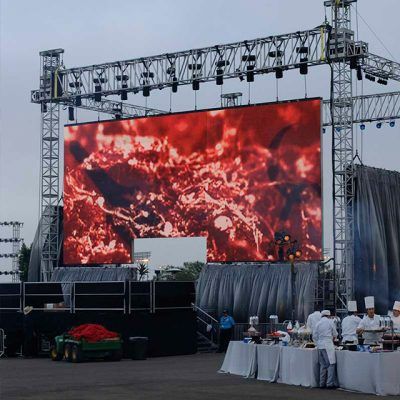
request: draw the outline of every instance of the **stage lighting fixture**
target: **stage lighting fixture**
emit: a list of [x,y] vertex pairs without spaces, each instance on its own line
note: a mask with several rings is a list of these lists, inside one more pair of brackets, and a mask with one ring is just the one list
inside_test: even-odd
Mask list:
[[308,73],[308,57],[302,57],[304,58],[300,58],[300,74],[303,75],[307,75]]
[[283,69],[278,67],[278,68],[275,69],[276,80],[277,79],[282,79],[283,77]]
[[361,65],[357,65],[357,78],[360,82],[361,81],[363,77],[362,74],[362,70]]
[[388,84],[387,80],[380,78],[379,78],[377,82],[378,83],[383,85],[387,85]]
[[381,129],[382,125],[381,121],[380,123],[379,121],[376,125],[376,128]]
[[75,104],[77,107],[81,106],[82,102],[82,99],[80,95],[77,95],[75,98]]
[[149,97],[150,95],[150,87],[148,86],[144,86],[143,89],[143,96],[145,97]]
[[192,83],[192,89],[195,91],[199,90],[200,86],[200,81],[198,79],[194,79]]
[[69,121],[73,121],[75,119],[74,116],[74,108],[72,107],[68,107],[68,117]]
[[178,91],[178,84],[177,80],[178,81],[176,77],[173,77],[172,82],[172,92],[175,93]]
[[373,81],[371,82],[375,82],[376,79],[375,76],[373,76],[369,74],[365,74],[365,78],[368,80]]
[[216,72],[217,73],[216,80],[216,85],[223,85],[223,70],[221,69],[217,69]]
[[395,125],[395,121],[390,121],[389,124],[389,126],[393,128]]
[[101,87],[100,85],[96,85],[95,88],[95,92],[94,99],[96,102],[100,102],[101,100]]
[[361,124],[360,126],[360,130],[363,131],[367,128],[366,127],[365,124]]
[[128,94],[126,90],[121,90],[120,94],[121,96],[121,100],[124,101],[124,100],[128,100]]
[[254,82],[254,65],[249,65],[245,68],[247,69],[246,76],[247,83],[248,82]]

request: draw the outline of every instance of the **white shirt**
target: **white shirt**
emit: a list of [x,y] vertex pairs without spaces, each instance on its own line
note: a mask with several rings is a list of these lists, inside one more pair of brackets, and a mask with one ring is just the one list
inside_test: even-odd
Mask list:
[[343,343],[347,341],[358,343],[358,336],[356,332],[356,330],[361,322],[361,318],[355,315],[349,315],[344,318],[342,322],[342,339]]
[[[365,315],[357,327],[366,330],[376,330],[380,328],[380,318],[377,314],[376,316],[375,314],[373,318],[368,317],[368,315]],[[372,344],[376,343],[381,339],[382,335],[381,331],[376,333],[370,332],[365,332],[363,333],[364,343],[367,344]]]
[[335,326],[329,318],[325,317],[318,322],[314,329],[313,340],[317,345],[317,349],[326,349],[328,344],[333,344],[333,338],[338,336]]
[[308,329],[311,333],[313,336],[314,334],[314,330],[317,324],[321,319],[321,315],[320,311],[316,311],[314,312],[308,316],[306,324]]
[[400,316],[396,317],[395,316],[391,316],[391,320],[393,321],[393,329],[396,331],[400,331]]

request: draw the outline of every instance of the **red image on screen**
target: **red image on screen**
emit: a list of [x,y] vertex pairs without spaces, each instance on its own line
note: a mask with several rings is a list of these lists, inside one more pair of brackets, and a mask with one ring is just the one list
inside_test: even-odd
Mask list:
[[207,258],[208,262],[275,260],[274,232],[286,231],[299,241],[304,259],[321,260],[322,249],[321,202],[321,100],[313,100],[278,103],[185,113],[67,126],[65,130],[64,221],[64,264],[131,263],[132,240],[140,238],[207,237]]

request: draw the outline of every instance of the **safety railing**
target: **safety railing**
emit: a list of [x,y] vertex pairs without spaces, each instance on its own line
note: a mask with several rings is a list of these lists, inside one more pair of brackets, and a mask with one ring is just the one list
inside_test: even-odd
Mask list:
[[66,293],[63,288],[64,283],[58,282],[28,282],[23,284],[23,308],[30,306],[37,310],[56,311],[71,311],[72,309],[71,293]]
[[3,329],[0,329],[0,359],[5,353],[5,341],[6,337]]
[[4,310],[15,311],[22,311],[22,289],[23,287],[21,283],[4,283],[0,285],[0,309]]
[[197,324],[199,333],[204,336],[213,343],[216,344],[218,343],[219,331],[219,323],[217,319],[203,309],[192,303],[193,310],[197,313]]

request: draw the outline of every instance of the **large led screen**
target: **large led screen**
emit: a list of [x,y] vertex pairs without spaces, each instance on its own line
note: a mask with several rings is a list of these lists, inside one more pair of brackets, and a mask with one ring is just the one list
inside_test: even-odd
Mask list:
[[65,131],[64,218],[64,264],[131,263],[132,241],[137,238],[207,237],[207,258],[209,262],[274,260],[277,256],[273,238],[276,231],[286,231],[299,242],[303,252],[303,259],[321,259],[322,235],[321,216],[321,99],[307,100],[180,113],[167,115],[66,126]]

